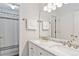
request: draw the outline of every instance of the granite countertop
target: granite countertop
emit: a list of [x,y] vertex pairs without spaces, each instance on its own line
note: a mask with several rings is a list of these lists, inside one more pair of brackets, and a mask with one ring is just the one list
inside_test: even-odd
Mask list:
[[79,48],[77,49],[67,47],[60,43],[54,42],[55,41],[45,40],[40,39],[38,40],[31,40],[29,41],[41,48],[51,53],[56,55],[57,56],[79,56]]

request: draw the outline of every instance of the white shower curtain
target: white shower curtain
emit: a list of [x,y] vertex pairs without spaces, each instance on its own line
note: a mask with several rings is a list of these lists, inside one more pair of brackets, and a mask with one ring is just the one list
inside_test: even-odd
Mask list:
[[[18,25],[18,21],[17,20],[10,20],[10,19],[0,19],[0,36],[3,37],[0,39],[0,50],[1,50],[1,55],[12,55],[12,54],[15,55],[19,53],[15,53],[18,52],[18,29],[17,29],[18,27],[17,26]],[[15,50],[15,51],[14,50]],[[14,52],[13,51],[14,51]]]
[[[0,8],[0,56],[13,56],[13,55],[16,55],[19,54],[19,43],[18,42],[19,42],[19,37],[18,37],[19,35],[18,35],[19,33],[18,32],[20,31],[18,30],[19,28],[18,27],[20,27],[18,26],[19,23],[18,20],[19,18],[18,18],[19,17],[18,14],[16,13],[17,11],[16,11],[15,10],[13,11],[13,10],[8,10],[6,11],[6,9],[5,9],[4,10],[2,9],[2,12]],[[15,11],[15,12],[14,11]],[[12,13],[13,12],[13,13]]]

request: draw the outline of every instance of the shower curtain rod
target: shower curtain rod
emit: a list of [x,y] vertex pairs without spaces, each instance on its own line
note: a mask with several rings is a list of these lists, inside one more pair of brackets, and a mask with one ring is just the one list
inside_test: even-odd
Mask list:
[[0,17],[1,19],[5,19],[16,20],[20,20],[15,18],[4,17]]
[[2,10],[0,13],[7,14],[15,15],[19,16],[20,15],[10,13],[6,12],[2,12]]

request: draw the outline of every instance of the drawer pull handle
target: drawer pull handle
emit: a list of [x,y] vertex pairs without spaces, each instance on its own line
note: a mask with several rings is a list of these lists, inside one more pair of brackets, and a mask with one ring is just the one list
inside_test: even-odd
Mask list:
[[32,47],[31,49],[33,49]]
[[41,51],[40,54],[41,55],[42,55]]

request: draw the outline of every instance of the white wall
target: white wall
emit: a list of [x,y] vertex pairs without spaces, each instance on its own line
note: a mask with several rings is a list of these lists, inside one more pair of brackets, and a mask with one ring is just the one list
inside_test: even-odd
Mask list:
[[[26,44],[27,40],[36,39],[38,39],[38,35],[39,37],[38,33],[38,29],[35,31],[29,31],[27,30],[26,32],[26,23],[25,22],[26,20],[21,20],[24,18],[28,19],[27,20],[31,20],[33,18],[37,20],[39,19],[39,4],[32,4],[34,3],[30,4],[31,3],[27,4],[29,3],[25,4],[21,4],[20,9],[20,48],[18,49],[20,49],[19,53],[21,54],[19,55],[27,55],[28,54],[27,49],[27,42]],[[38,23],[37,26],[38,28]]]

